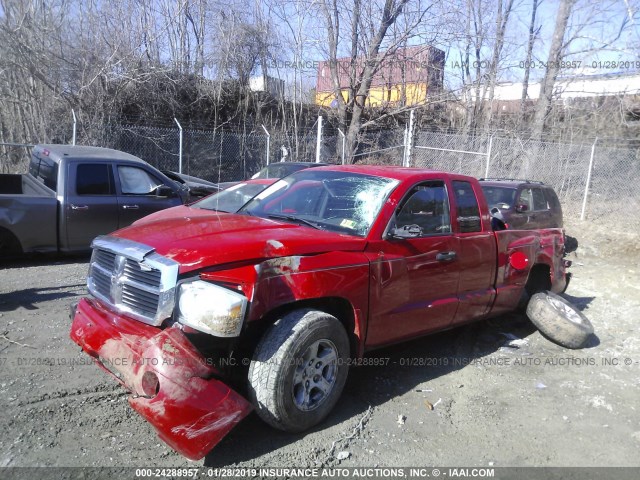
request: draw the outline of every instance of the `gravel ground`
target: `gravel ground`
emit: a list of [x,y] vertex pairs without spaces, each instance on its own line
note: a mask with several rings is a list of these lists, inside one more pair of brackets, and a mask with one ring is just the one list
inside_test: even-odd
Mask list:
[[597,336],[586,349],[571,351],[545,340],[523,316],[511,315],[457,329],[377,352],[370,357],[388,365],[352,369],[342,398],[328,419],[310,433],[294,435],[273,431],[252,413],[201,462],[191,463],[169,449],[156,436],[153,429],[127,406],[126,392],[88,360],[69,339],[69,304],[84,294],[88,257],[20,260],[0,266],[0,445],[0,466],[192,466],[283,467],[332,466],[640,466],[640,402],[640,342],[637,325],[640,308],[640,278],[636,256],[608,256],[610,246],[599,249],[588,242],[574,254],[573,280],[566,294],[592,320]]

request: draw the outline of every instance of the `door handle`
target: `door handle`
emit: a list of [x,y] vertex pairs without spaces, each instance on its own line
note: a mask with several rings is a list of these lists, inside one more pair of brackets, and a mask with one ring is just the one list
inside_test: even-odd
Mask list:
[[139,206],[137,205],[123,205],[123,209],[128,209],[135,210],[139,209]]
[[447,262],[455,260],[457,256],[456,252],[452,251],[448,251],[450,252],[441,252],[436,255],[436,260],[440,262]]
[[71,209],[74,210],[87,210],[90,208],[86,205],[77,205],[71,204]]

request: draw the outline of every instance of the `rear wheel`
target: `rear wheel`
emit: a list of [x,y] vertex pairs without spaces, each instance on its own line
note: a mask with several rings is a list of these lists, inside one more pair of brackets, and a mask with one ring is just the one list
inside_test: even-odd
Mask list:
[[4,257],[18,254],[22,253],[22,249],[20,243],[15,236],[9,230],[0,229],[0,257]]
[[314,310],[299,310],[288,313],[276,322],[266,333],[256,348],[249,370],[249,396],[259,416],[267,423],[276,428],[291,432],[300,432],[312,427],[324,419],[335,405],[343,389],[348,374],[349,340],[343,325],[333,316]]
[[527,315],[534,325],[548,338],[562,346],[573,349],[584,347],[594,331],[591,323],[585,315],[564,298],[551,292],[541,292],[532,296],[526,310]]

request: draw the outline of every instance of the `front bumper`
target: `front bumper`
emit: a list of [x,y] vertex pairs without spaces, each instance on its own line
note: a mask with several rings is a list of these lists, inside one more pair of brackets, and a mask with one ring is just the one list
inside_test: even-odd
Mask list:
[[245,399],[222,382],[214,378],[216,371],[187,339],[179,328],[171,327],[164,330],[112,313],[93,300],[83,298],[75,309],[70,335],[72,340],[94,359],[98,365],[133,393],[128,399],[131,406],[150,423],[154,426],[160,438],[175,450],[190,459],[195,460],[202,458],[241,420],[251,411],[251,406]]

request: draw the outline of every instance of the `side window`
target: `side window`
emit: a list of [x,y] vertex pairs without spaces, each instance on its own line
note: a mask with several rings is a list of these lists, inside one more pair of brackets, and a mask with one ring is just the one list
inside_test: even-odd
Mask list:
[[461,233],[477,232],[482,230],[479,208],[477,199],[471,183],[464,181],[452,181],[458,212],[458,218],[457,218]]
[[118,173],[123,194],[150,194],[162,183],[150,175],[144,170],[138,167],[122,166],[118,166]]
[[544,210],[548,210],[548,206],[543,191],[539,188],[532,188],[533,204],[533,209],[537,211]]
[[421,230],[421,236],[446,233],[451,232],[450,219],[450,212],[447,192],[443,182],[432,182],[414,187],[400,206],[396,214],[396,226],[399,228],[417,225]]
[[533,198],[531,190],[527,188],[522,190],[517,202],[517,205],[523,205],[526,207],[526,211],[530,211],[533,210]]
[[545,196],[547,200],[548,204],[551,209],[559,210],[560,208],[560,203],[558,198],[555,192],[550,188],[546,188],[544,191]]
[[111,195],[114,193],[112,173],[111,172],[111,166],[106,164],[78,164],[76,172],[76,193],[79,195]]

